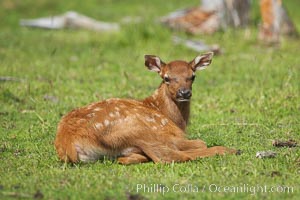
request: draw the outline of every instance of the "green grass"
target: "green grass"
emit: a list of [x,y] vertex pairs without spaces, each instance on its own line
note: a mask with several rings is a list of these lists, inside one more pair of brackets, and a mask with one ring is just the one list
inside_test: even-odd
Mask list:
[[[154,21],[173,10],[199,4],[199,0],[187,1],[174,0],[162,2],[158,0],[150,1],[127,0],[79,1],[42,0],[37,2],[30,0],[19,1],[3,0],[0,4],[0,76],[10,76],[23,80],[0,82],[0,199],[40,198],[49,199],[180,199],[300,199],[300,177],[299,148],[276,148],[272,146],[272,139],[294,139],[300,142],[300,105],[299,101],[300,69],[300,40],[283,38],[280,47],[267,47],[257,42],[257,31],[255,26],[249,28],[250,36],[245,38],[245,30],[233,30],[217,33],[211,36],[189,36],[183,33],[174,33]],[[101,161],[89,164],[67,165],[59,162],[53,144],[56,132],[56,127],[62,115],[74,108],[96,101],[112,97],[127,97],[141,99],[151,94],[161,81],[155,73],[148,72],[143,65],[143,54],[156,54],[166,61],[177,59],[192,60],[198,53],[181,46],[174,45],[171,38],[174,34],[183,37],[203,40],[210,44],[217,43],[224,49],[225,54],[215,57],[211,66],[207,70],[199,72],[193,87],[192,118],[188,130],[188,138],[202,138],[209,146],[222,145],[243,150],[243,155],[207,158],[187,163],[163,165],[150,163],[138,165],[122,166],[110,161]],[[18,19],[23,18],[32,18],[61,13],[69,10],[74,10],[100,20],[120,22],[123,16],[141,16],[143,20],[140,24],[124,25],[119,33],[100,33],[68,30],[56,31],[30,29],[18,26]],[[299,31],[300,25],[299,1],[284,1]],[[137,184],[158,184],[171,190],[166,193],[137,191]],[[264,192],[253,193],[256,186],[267,187],[268,191],[274,186],[289,186],[293,191]],[[256,151],[273,150],[279,154],[276,158],[263,160],[255,158]],[[216,184],[224,190],[225,186],[248,187],[248,192],[214,192]],[[175,192],[171,189],[175,185],[198,187],[199,191]],[[253,11],[254,25],[259,19],[258,12]],[[59,102],[45,99],[46,95],[57,98]]]

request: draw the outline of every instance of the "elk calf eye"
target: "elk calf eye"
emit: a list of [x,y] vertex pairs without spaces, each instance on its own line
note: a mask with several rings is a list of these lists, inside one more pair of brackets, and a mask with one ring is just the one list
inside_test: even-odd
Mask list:
[[170,82],[170,78],[166,76],[165,78],[164,76],[164,82],[169,83]]

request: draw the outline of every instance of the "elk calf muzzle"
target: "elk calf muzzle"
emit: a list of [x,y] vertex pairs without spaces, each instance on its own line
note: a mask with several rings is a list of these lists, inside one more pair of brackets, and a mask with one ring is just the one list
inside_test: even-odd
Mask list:
[[189,101],[192,95],[192,91],[189,89],[184,88],[180,88],[177,93],[177,101]]

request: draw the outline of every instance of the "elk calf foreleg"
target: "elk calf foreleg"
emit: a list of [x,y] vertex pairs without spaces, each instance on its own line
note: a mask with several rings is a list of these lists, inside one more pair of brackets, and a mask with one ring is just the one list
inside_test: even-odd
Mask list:
[[197,139],[198,140],[193,140],[183,139],[179,138],[181,139],[176,140],[175,144],[178,149],[182,151],[194,149],[206,149],[207,147],[205,142],[201,140]]
[[236,150],[221,146],[216,146],[212,147],[204,149],[192,149],[184,151],[185,153],[191,157],[192,157],[192,160],[194,160],[198,158],[211,157],[217,155],[234,154],[238,153],[237,152]]
[[139,147],[146,155],[148,157],[155,163],[170,163],[174,161],[175,162],[182,162],[187,161],[192,159],[192,157],[191,157],[184,152],[170,147],[168,145],[158,142],[154,143],[144,143],[143,145]]

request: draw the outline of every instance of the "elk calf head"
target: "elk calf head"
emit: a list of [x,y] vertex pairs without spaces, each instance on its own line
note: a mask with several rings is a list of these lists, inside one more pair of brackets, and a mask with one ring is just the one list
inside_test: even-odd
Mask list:
[[195,78],[195,71],[205,69],[211,62],[213,56],[212,52],[204,54],[198,56],[189,62],[181,61],[173,61],[167,64],[162,61],[159,57],[152,55],[145,55],[145,64],[150,71],[158,72],[163,80],[162,84],[167,84],[168,92],[174,102],[180,102],[189,101],[192,95],[192,85]]

